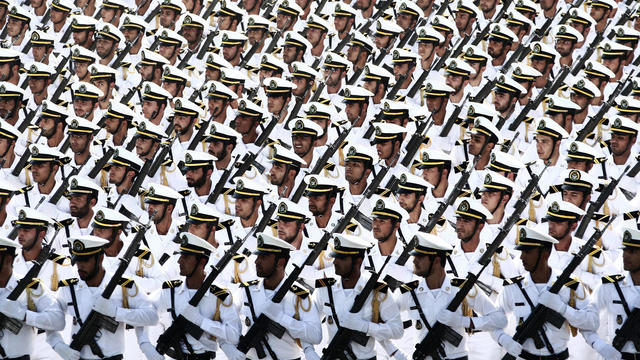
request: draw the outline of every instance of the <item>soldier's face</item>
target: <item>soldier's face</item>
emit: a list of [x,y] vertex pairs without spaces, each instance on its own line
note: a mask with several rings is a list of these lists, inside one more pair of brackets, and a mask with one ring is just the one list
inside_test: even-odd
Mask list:
[[181,30],[181,35],[186,39],[188,43],[194,43],[198,41],[200,33],[200,29],[192,26],[183,26]]
[[324,30],[318,28],[310,27],[307,33],[307,39],[311,44],[314,47],[318,45],[323,39],[322,34],[323,36]]
[[536,136],[536,149],[539,159],[546,160],[550,158],[554,149],[553,139],[549,136],[538,134]]
[[104,96],[99,100],[104,100],[110,96],[110,82],[105,79],[95,79],[97,80],[93,80],[90,82],[103,92]]
[[297,156],[303,157],[309,153],[313,148],[314,139],[310,136],[298,135],[293,135],[292,137],[293,149]]
[[278,162],[274,162],[269,172],[269,179],[271,184],[274,185],[279,186],[283,184],[285,179],[286,173],[286,165]]
[[614,73],[614,74],[617,73],[621,65],[621,58],[617,57],[613,58],[603,58],[602,61],[603,65],[604,65]]
[[240,53],[239,46],[224,46],[222,49],[222,54],[224,59],[230,62],[240,55]]
[[135,146],[137,155],[141,157],[147,157],[150,153],[152,149],[154,142],[154,140],[150,138],[144,137],[138,137],[136,140],[136,144]]
[[293,62],[298,60],[298,48],[295,46],[284,46],[283,48],[283,52],[282,54],[283,60],[286,64],[290,64]]
[[17,20],[13,18],[9,18],[7,25],[7,35],[12,37],[17,36],[21,33],[24,24],[21,20]]
[[100,10],[100,14],[103,22],[110,23],[114,18],[116,13],[116,9],[114,8],[104,7]]
[[419,42],[418,45],[418,53],[422,60],[427,59],[432,55],[435,48],[435,47],[434,43],[430,42]]
[[572,40],[566,39],[557,39],[555,44],[555,48],[562,57],[565,57],[570,55],[573,49],[574,42]]
[[41,162],[39,163],[35,163],[31,165],[32,177],[35,183],[44,183],[53,175],[54,171],[54,167],[51,162]]
[[349,17],[341,16],[335,16],[334,19],[334,26],[337,32],[344,32],[347,25],[347,21],[349,20]]
[[499,91],[501,92],[496,92],[494,93],[493,104],[494,106],[496,111],[500,113],[506,112],[508,110],[512,103],[512,96],[504,92]]
[[557,240],[559,240],[565,237],[568,233],[570,229],[569,222],[567,221],[562,221],[558,222],[549,220],[551,221],[548,221],[548,231],[549,235]]
[[590,9],[590,16],[597,22],[598,22],[603,19],[608,12],[609,10],[606,8],[598,6],[592,6]]
[[459,93],[462,89],[465,82],[465,77],[458,75],[451,74],[447,74],[446,79],[446,84],[451,87],[455,90],[455,93]]
[[355,122],[357,118],[360,114],[362,109],[362,103],[358,102],[347,102],[345,105],[345,112],[347,116],[347,118],[351,123]]
[[143,64],[143,65],[137,67],[138,71],[138,72],[145,81],[151,81],[153,78],[153,73],[154,67],[151,65],[147,65]]
[[255,43],[262,41],[263,36],[265,32],[265,29],[260,29],[252,28],[247,30],[246,35],[247,36],[250,43],[252,45]]
[[394,142],[392,141],[384,141],[386,142],[378,143],[376,145],[376,150],[379,158],[385,160],[390,159],[394,154]]
[[90,143],[92,136],[85,134],[72,133],[69,135],[70,139],[70,146],[72,151],[77,154],[84,152],[88,147]]
[[188,232],[204,239],[207,239],[210,235],[210,233],[215,233],[215,231],[210,231],[209,226],[204,222],[197,222],[189,224]]
[[427,96],[426,99],[427,107],[430,112],[437,112],[441,110],[444,102],[445,97],[433,96]]
[[6,138],[0,138],[0,154],[4,154],[2,156],[3,158],[5,154],[6,155],[14,141]]
[[169,60],[174,58],[174,53],[177,57],[176,50],[176,46],[170,45],[160,45],[158,48],[158,53],[164,57]]
[[113,50],[115,50],[116,42],[113,40],[106,39],[104,38],[99,38],[96,43],[96,52],[102,59],[106,58],[111,55],[113,55]]
[[248,219],[253,213],[255,211],[257,206],[255,198],[237,198],[235,202],[235,210],[236,216],[244,219]]
[[112,244],[113,244],[118,237],[118,230],[113,228],[94,227],[92,231],[93,235],[108,241]]
[[430,183],[431,185],[436,186],[438,185],[440,181],[441,173],[438,167],[432,166],[433,167],[424,168],[422,172],[422,176],[424,180]]
[[32,48],[32,52],[33,58],[37,61],[43,60],[47,51],[47,47],[45,46],[33,46]]
[[396,23],[404,30],[406,30],[410,28],[414,22],[414,17],[415,16],[404,13],[399,13],[397,16]]
[[276,21],[278,29],[284,29],[285,31],[289,30],[293,27],[297,20],[297,17],[285,15],[284,13],[278,13],[276,17]]
[[236,117],[235,130],[241,134],[248,134],[251,130],[257,126],[257,122],[251,117],[240,115]]
[[121,123],[120,119],[118,119],[111,117],[106,117],[105,120],[105,127],[106,131],[112,134],[116,133]]
[[218,80],[220,77],[220,70],[207,66],[205,72],[205,77],[207,81],[210,81],[214,80],[218,81]]
[[256,272],[256,276],[263,278],[267,278],[275,272],[276,268],[276,254],[258,254],[255,260]]
[[540,253],[542,249],[537,247],[535,248],[528,248],[521,250],[520,258],[522,262],[524,269],[529,272],[533,271],[537,266],[537,264],[540,258]]
[[91,209],[88,194],[83,194],[79,195],[71,195],[69,200],[70,214],[74,217],[79,218],[83,218],[88,214]]
[[6,81],[13,75],[12,66],[14,65],[7,63],[3,63],[5,64],[0,64],[0,81]]
[[487,53],[493,58],[497,58],[504,54],[505,48],[505,43],[491,39],[490,38],[487,50]]
[[187,183],[189,187],[198,188],[202,187],[206,182],[206,174],[204,168],[199,167],[197,168],[191,168],[187,170],[185,175]]
[[158,102],[150,100],[143,100],[142,107],[143,114],[146,119],[152,119],[156,117],[157,116],[160,109],[160,105]]
[[584,193],[580,191],[570,190],[562,190],[562,200],[565,201],[569,202],[578,207],[583,208],[583,206],[582,206],[585,201],[585,195]]
[[476,230],[476,220],[474,220],[458,216],[456,219],[456,226],[455,228],[458,239],[459,239],[465,242],[469,241],[473,236]]
[[[422,277],[426,277],[430,275],[430,270],[431,266],[432,258],[428,256],[424,256],[416,255],[413,260],[414,268],[414,272],[417,276]],[[431,273],[433,270],[431,268]]]
[[85,258],[77,259],[76,264],[78,274],[81,280],[88,281],[94,278],[98,272],[101,261],[104,255],[100,255],[100,257],[92,256]]
[[308,209],[314,216],[318,216],[323,215],[328,211],[329,203],[328,197],[323,194],[316,196],[308,196]]
[[81,79],[85,78],[85,77],[88,73],[88,69],[89,63],[87,62],[74,62],[74,68],[77,76]]
[[375,239],[381,242],[383,242],[387,240],[395,230],[395,223],[390,219],[386,218],[374,217],[372,223],[372,232]]
[[391,41],[392,37],[393,36],[385,35],[381,35],[377,34],[375,37],[375,44],[377,48],[382,49],[387,47]]
[[95,106],[94,102],[91,100],[79,97],[75,97],[73,100],[73,106],[75,115],[86,119],[91,115]]
[[463,11],[457,11],[455,18],[455,20],[456,28],[461,32],[465,30],[468,24],[471,17],[472,16],[468,13]]
[[191,129],[193,124],[193,120],[191,116],[180,115],[176,114],[174,117],[174,123],[175,129],[178,133],[183,134],[187,132]]
[[160,13],[159,20],[160,24],[164,27],[173,29],[174,23],[176,16],[176,11],[169,9],[163,8]]
[[351,184],[355,184],[359,183],[362,179],[366,170],[363,163],[359,161],[346,161],[345,166],[345,179]]
[[618,156],[622,155],[632,146],[636,139],[630,135],[625,135],[613,132],[612,131],[611,140],[611,151],[614,156]]
[[180,271],[180,276],[188,276],[192,274],[199,264],[199,258],[194,254],[181,254],[178,259],[178,263]]
[[123,180],[126,173],[127,168],[125,166],[117,165],[111,165],[109,169],[109,176],[108,180],[110,184],[114,184],[116,185],[120,184]]
[[162,81],[162,88],[171,94],[172,97],[177,97],[178,95],[180,85],[178,82],[170,81]]
[[29,77],[28,80],[28,84],[30,89],[33,94],[40,94],[46,89],[47,85],[47,80],[43,78],[35,77]]
[[[156,224],[160,223],[165,217],[167,214],[167,206],[169,205],[162,203],[151,203],[147,204],[147,211],[149,216],[151,216],[155,213],[154,217],[153,218],[153,222]],[[171,216],[170,213],[169,216]]]
[[486,145],[486,136],[484,135],[476,134],[472,134],[471,137],[469,144],[469,153],[473,155],[480,155]]
[[294,96],[302,97],[304,94],[310,81],[305,78],[299,77],[294,77],[290,80],[296,85],[296,89],[293,89],[292,92]]
[[589,171],[588,166],[586,161],[568,161],[567,164],[567,168],[570,169],[574,169],[588,172]]
[[640,249],[631,247],[625,247],[623,250],[623,262],[625,271],[636,272],[640,269]]
[[350,255],[345,257],[335,257],[333,261],[335,271],[336,275],[347,278],[353,272],[354,263],[353,259]]
[[284,221],[280,219],[277,223],[277,234],[278,238],[289,243],[293,242],[300,232],[302,228],[302,224],[301,224],[296,221]]
[[133,28],[127,27],[122,29],[122,32],[126,41],[128,42],[132,42],[138,35],[140,31],[141,30]]
[[495,192],[483,191],[481,197],[481,204],[491,212],[495,212],[499,205],[502,200],[502,193],[500,192]]
[[399,193],[397,196],[399,205],[405,210],[410,213],[411,212],[418,206],[418,202],[419,200],[418,195],[419,194],[411,192],[413,193]]
[[214,156],[218,159],[225,159],[227,154],[226,147],[225,143],[221,141],[211,141],[210,143],[209,141],[208,152],[209,154]]
[[480,0],[479,5],[480,10],[484,12],[487,12],[495,8],[497,0]]
[[37,229],[33,227],[18,227],[18,241],[20,245],[24,248],[29,249],[33,247],[36,243],[37,239]]
[[580,108],[579,112],[586,110],[592,99],[588,97],[575,92],[571,92],[570,98],[572,102],[573,102],[579,106]]

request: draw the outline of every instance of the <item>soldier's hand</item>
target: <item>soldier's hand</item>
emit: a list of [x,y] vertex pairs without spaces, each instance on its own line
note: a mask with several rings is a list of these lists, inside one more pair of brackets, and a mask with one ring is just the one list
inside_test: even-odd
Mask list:
[[265,305],[263,309],[263,313],[271,319],[275,321],[279,321],[278,320],[282,314],[282,308],[280,304],[272,302],[273,301],[268,301]]
[[446,309],[442,309],[437,316],[437,321],[443,324],[447,325],[451,327],[470,327],[470,318],[454,312],[452,312]]
[[106,299],[101,296],[100,295],[93,305],[93,310],[102,314],[109,317],[115,317],[117,312],[117,306],[115,302],[109,299]]
[[73,349],[68,345],[62,342],[59,343],[54,346],[54,351],[59,355],[65,360],[79,360],[80,358],[80,352]]
[[508,353],[517,358],[521,353],[522,351],[522,345],[517,342],[510,336],[506,334],[502,334],[499,338],[498,341],[499,345],[501,345]]
[[369,332],[368,331],[369,325],[368,321],[363,320],[359,314],[355,314],[350,312],[345,312],[340,321],[342,326],[347,328],[365,333]]
[[245,354],[240,351],[234,346],[232,344],[226,343],[222,343],[220,346],[224,353],[227,357],[228,360],[244,360],[247,358]]
[[618,360],[622,359],[622,355],[616,348],[609,344],[601,340],[594,342],[593,348],[605,359],[610,360]]
[[187,304],[183,310],[181,314],[182,315],[189,321],[196,325],[200,326],[202,322],[203,317],[200,314],[198,308],[195,307],[189,304]]
[[25,321],[26,312],[27,308],[18,302],[6,299],[0,300],[0,311],[7,316],[21,321]]
[[145,343],[140,344],[140,349],[144,354],[148,360],[164,360],[165,358],[164,356],[160,354],[156,351],[155,347],[148,342],[143,342]]
[[314,346],[307,346],[304,351],[305,359],[308,360],[320,360],[320,358],[313,347]]
[[544,291],[540,296],[538,300],[539,304],[543,305],[563,315],[566,310],[567,305],[562,299],[559,295],[552,293],[548,291]]

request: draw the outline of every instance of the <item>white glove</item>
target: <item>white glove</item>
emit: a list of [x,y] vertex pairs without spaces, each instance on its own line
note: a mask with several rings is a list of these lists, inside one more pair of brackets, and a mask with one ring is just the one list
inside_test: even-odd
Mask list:
[[517,342],[510,336],[506,334],[502,334],[504,335],[501,335],[498,342],[508,353],[517,358],[521,354],[522,350],[522,345]]
[[319,360],[321,359],[313,347],[314,346],[307,346],[304,351],[305,359],[308,360]]
[[345,312],[340,318],[340,325],[347,328],[365,333],[365,335],[368,331],[369,326],[369,322],[362,319],[360,315],[349,312]]
[[228,360],[246,360],[247,356],[236,348],[236,347],[228,343],[221,343],[220,346],[224,353],[227,357]]
[[164,360],[165,358],[163,355],[159,354],[153,346],[148,342],[145,342],[139,345],[140,349],[144,354],[148,360]]
[[265,305],[262,312],[272,320],[277,321],[283,313],[282,307],[281,304],[272,302],[273,301],[268,301]]
[[437,317],[437,321],[441,323],[455,328],[464,327],[470,327],[470,318],[448,310],[444,309],[438,313]]
[[59,355],[65,360],[79,360],[80,358],[80,352],[72,349],[71,350],[70,346],[64,343],[60,342],[54,347],[54,351]]
[[561,314],[565,313],[567,305],[562,299],[559,295],[551,293],[548,291],[544,291],[538,299],[538,303]]
[[198,326],[200,326],[202,322],[203,318],[200,314],[198,308],[195,307],[189,304],[187,304],[183,310],[181,314],[183,316],[189,321],[194,324]]
[[21,321],[25,321],[26,311],[27,311],[26,307],[19,303],[19,302],[6,299],[0,300],[0,311],[7,316]]
[[111,299],[106,299],[101,296],[99,296],[95,302],[93,306],[93,310],[102,314],[109,317],[115,317],[117,312],[117,306],[114,301],[109,300]]
[[610,360],[621,360],[622,356],[620,352],[615,348],[611,345],[603,341],[596,341],[592,347],[605,359]]

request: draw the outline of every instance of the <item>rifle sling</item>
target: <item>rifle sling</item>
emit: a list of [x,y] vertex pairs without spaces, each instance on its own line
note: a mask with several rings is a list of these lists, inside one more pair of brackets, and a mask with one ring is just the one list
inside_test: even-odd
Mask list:
[[336,326],[340,327],[339,322],[339,321],[335,308],[335,304],[333,296],[332,287],[333,286],[329,285],[327,287],[328,296],[329,300],[329,304]]
[[[250,292],[249,286],[244,287],[249,307],[254,323],[257,319],[252,299]],[[266,333],[264,337],[265,338],[258,340],[257,346],[261,346],[262,343],[273,360],[277,360],[278,359],[275,353],[268,343],[267,339],[266,338]],[[261,352],[259,351],[255,350],[259,353]]]
[[[171,286],[170,291],[170,295],[171,307],[169,308],[169,312],[170,312],[173,320],[175,321],[178,317],[175,311],[175,288]],[[189,343],[186,338],[186,333],[183,333],[181,337],[180,341],[178,341],[178,349],[175,349],[176,352],[182,352],[182,348],[180,346],[180,342],[183,342],[187,348],[190,354],[194,354],[193,348],[192,347]]]
[[[528,294],[524,289],[521,283],[522,282],[516,282],[517,285],[531,309],[532,313],[535,308],[531,299]],[[555,352],[550,343],[544,330],[545,329],[539,329],[539,331],[542,337],[546,347],[550,354],[555,354]]]
[[619,284],[618,282],[614,282],[613,284],[614,284],[616,291],[618,294],[620,298],[621,303],[628,318],[630,316],[631,312],[628,304],[623,294]]
[[69,284],[69,288],[71,296],[72,302],[72,303],[76,317],[78,323],[81,327],[83,326],[83,322],[80,316],[79,311],[76,294],[75,292],[74,285],[70,283]]

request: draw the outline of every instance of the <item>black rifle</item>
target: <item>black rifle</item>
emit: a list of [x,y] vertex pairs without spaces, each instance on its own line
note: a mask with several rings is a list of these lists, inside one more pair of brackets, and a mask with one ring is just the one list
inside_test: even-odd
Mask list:
[[[383,115],[383,109],[381,109],[370,123],[369,127],[365,133],[364,136],[365,139],[370,139],[373,134],[375,130],[376,123],[380,122]],[[401,74],[400,77],[395,84],[393,88],[389,91],[385,97],[386,100],[393,100],[398,91],[399,91],[400,87],[405,80],[408,74]]]
[[[204,136],[209,126],[213,120],[214,115],[212,115],[211,115],[210,119],[200,124],[200,129],[199,127],[198,131],[191,142],[188,147],[188,150],[195,150],[198,144],[200,143]],[[213,114],[217,111],[215,108]]]
[[520,43],[517,48],[513,51],[512,55],[504,62],[500,70],[500,73],[505,74],[508,72],[511,66],[514,62],[520,58],[520,53],[521,55],[524,51],[525,47],[523,43]]
[[520,124],[525,120],[527,116],[530,111],[536,109],[544,99],[548,93],[552,93],[551,90],[555,88],[557,90],[563,83],[566,77],[570,72],[570,67],[563,67],[560,73],[556,79],[554,79],[554,83],[549,84],[542,89],[534,101],[529,101],[510,125],[509,124],[508,130],[512,131],[516,131]]
[[597,114],[589,119],[589,120],[581,130],[577,134],[576,141],[583,141],[596,127],[615,102],[615,100],[622,91],[625,85],[632,77],[636,71],[634,68],[627,76],[624,81],[619,81],[618,84],[612,93],[609,98],[600,108]]
[[316,16],[320,16],[322,15],[322,11],[328,0],[321,0],[316,9],[314,13]]
[[640,332],[638,332],[638,325],[640,322],[640,308],[633,308],[633,309],[625,321],[620,328],[615,331],[615,335],[612,342],[613,347],[620,351],[627,342],[630,341],[634,344],[636,349],[640,349]]
[[90,171],[88,174],[89,179],[90,178],[95,178],[98,174],[104,167],[114,154],[115,150],[114,148],[109,148],[104,154],[102,158],[96,162],[94,166]]
[[[547,343],[546,333],[543,328],[544,323],[548,321],[550,317],[553,317],[562,319],[561,327],[564,320],[561,315],[543,305],[538,304],[531,312],[525,321],[517,328],[516,332],[513,336],[513,340],[521,344],[525,342],[528,338],[536,339],[540,334]],[[592,252],[595,244],[600,238],[602,234],[610,224],[616,217],[614,214],[610,219],[606,226],[602,230],[596,228],[594,233],[589,239],[574,256],[569,264],[565,266],[564,270],[558,277],[548,291],[557,295],[564,285],[571,279],[571,275],[575,269],[579,266],[583,259]],[[507,353],[502,359],[505,360],[513,360],[515,357]]]
[[[440,203],[438,208],[421,231],[428,233],[430,233],[442,216],[447,208],[452,205],[464,189],[465,184],[467,183],[471,173],[475,167],[480,157],[476,157],[471,167],[466,169],[461,175],[458,181],[445,201]],[[408,260],[411,252],[417,243],[417,239],[413,238],[403,251],[396,261],[396,264],[403,266]]]
[[[353,127],[351,127],[342,131],[338,137],[325,151],[320,159],[315,163],[314,168],[307,175],[314,175],[319,174],[331,158],[340,147]],[[306,188],[306,184],[303,180],[298,186],[291,198],[291,202],[297,203],[302,196]]]
[[142,184],[144,180],[148,174],[152,163],[152,160],[146,160],[145,163],[141,169],[134,182],[130,188],[128,192],[128,194],[134,197],[138,194],[138,191],[142,185]]
[[420,75],[407,94],[407,98],[413,98],[421,87],[422,87],[431,69],[424,69]]
[[142,88],[142,84],[143,84],[145,80],[143,79],[142,78],[138,85],[130,89],[129,90],[123,98],[122,97],[120,102],[124,104],[128,104],[131,99],[132,99],[136,92],[140,90]]
[[71,78],[72,74],[71,73],[67,76],[62,78],[62,79],[58,87],[50,99],[51,103],[57,103],[59,98],[61,95],[65,90]]
[[77,175],[84,166],[90,161],[90,156],[84,164],[78,167],[74,167],[73,169],[65,179],[57,190],[49,199],[49,203],[55,205],[60,199],[67,190],[69,183],[71,177]]
[[[520,219],[520,215],[524,210],[530,198],[534,193],[537,184],[547,167],[546,165],[539,175],[533,175],[531,180],[518,199],[513,211],[496,237],[479,259],[478,262],[482,266],[477,274],[470,272],[466,275],[466,280],[447,307],[448,311],[456,311],[462,303],[473,286],[478,283],[480,275],[492,260],[493,255],[499,248],[502,242],[509,233],[511,229]],[[416,345],[416,349],[413,355],[413,360],[421,360],[430,355],[435,359],[439,359],[445,355],[437,352],[441,345],[443,340],[453,340],[450,333],[455,331],[440,322],[436,322],[429,331],[422,341]],[[463,336],[453,337],[458,339],[452,344],[457,346]]]
[[602,40],[604,32],[597,32],[596,36],[592,42],[589,45],[585,52],[582,56],[574,65],[571,71],[572,76],[576,76],[583,67],[585,63],[591,56],[595,50]]
[[485,84],[471,100],[473,101],[471,102],[481,102],[488,96],[495,86],[495,85],[497,81],[497,76],[493,78],[495,79],[489,80],[487,77],[487,81]]
[[[375,192],[382,180],[389,171],[389,167],[387,166],[382,169],[365,190],[361,199],[357,204],[353,204],[347,212],[330,232],[326,232],[305,261],[304,265],[312,265],[322,250],[325,249],[329,239],[333,233],[342,233],[350,222],[356,215],[360,206],[361,206],[365,199],[369,199]],[[274,326],[274,322],[262,313],[245,335],[241,336],[237,349],[245,353],[251,348],[255,348],[260,358],[266,357],[261,343],[265,342],[266,331],[275,331],[278,338],[281,338],[284,333],[284,328]],[[294,266],[294,270],[280,287],[278,291],[271,300],[276,303],[280,302],[295,280],[299,277],[302,267]],[[391,163],[394,163],[400,153],[397,153]]]
[[234,161],[224,170],[222,175],[218,180],[215,187],[211,193],[208,197],[206,202],[214,205],[218,198],[222,193],[226,184],[231,176],[231,169],[233,169],[239,158],[239,155],[236,155]]
[[[101,328],[113,333],[118,329],[118,322],[113,318],[104,315],[92,309],[85,321],[82,324],[77,333],[72,336],[72,340],[70,347],[79,352],[85,345],[89,345],[93,354],[104,359],[104,354],[98,345],[95,338],[97,333]],[[103,291],[101,295],[104,299],[109,299],[119,283],[132,258],[138,249],[143,238],[155,214],[150,217],[148,224],[138,228],[138,232],[129,245],[124,255],[120,260],[120,263],[113,276]]]
[[[405,147],[406,151],[406,155],[401,162],[401,165],[408,168],[413,160],[415,155],[419,149],[421,145],[424,140],[429,129],[433,124],[432,120],[433,113],[431,113],[429,117],[420,123],[416,128],[416,130]],[[391,187],[385,187],[389,189]]]
[[208,20],[211,15],[212,15],[216,5],[217,5],[218,1],[219,0],[213,0],[206,9],[203,13],[202,16],[203,19]]
[[378,2],[376,5],[377,9],[378,9],[374,15],[373,13],[373,16],[367,20],[367,22],[362,25],[357,30],[366,35],[369,33],[369,29],[373,23],[377,21],[383,14],[384,12],[388,7],[391,2],[390,0],[386,0],[388,1]]
[[244,68],[251,59],[256,52],[257,52],[258,48],[264,41],[268,32],[266,31],[265,31],[261,40],[260,42],[256,41],[251,47],[242,59],[239,65],[239,68]]
[[149,170],[149,177],[154,177],[162,164],[164,163],[168,156],[172,146],[174,142],[179,136],[177,133],[169,142],[160,144],[162,148],[159,152],[156,150],[157,154],[158,153],[154,160]]
[[[215,36],[217,35],[218,31],[217,32],[218,26],[215,31],[210,31],[200,49],[197,55],[197,59],[202,60],[208,51],[211,44]],[[182,69],[187,65],[194,52],[189,51],[182,60],[180,64],[179,68]]]
[[[278,338],[282,338],[286,330],[283,326],[271,319],[263,313],[261,313],[249,329],[246,334],[242,335],[236,349],[246,354],[252,348],[254,348],[259,358],[263,359],[266,355],[264,348],[267,341],[267,333],[270,332]],[[329,239],[329,232],[325,234],[307,257],[304,263],[300,266],[293,264],[294,268],[270,300],[275,303],[280,303],[291,287],[298,278],[304,267],[312,265],[323,250],[326,249]],[[345,221],[341,220],[341,223]]]
[[[618,178],[612,178],[608,184],[602,189],[598,197],[595,202],[590,202],[589,206],[574,234],[574,236],[582,239],[585,233],[587,227],[589,223],[592,219],[594,214],[601,208],[617,186],[620,181],[630,170],[630,165],[628,165],[623,171]],[[637,172],[640,167],[640,161],[636,162],[636,163],[631,171]]]
[[364,67],[362,67],[354,72],[351,78],[347,81],[347,85],[353,85],[359,79],[362,74],[364,70]]
[[116,58],[110,66],[110,67],[114,69],[118,69],[122,63],[123,60],[130,51],[133,45],[138,39],[137,38],[133,40],[135,41],[127,42],[126,41],[125,48],[119,52]]
[[275,48],[282,34],[284,28],[285,30],[289,25],[291,20],[289,19],[292,19],[288,17],[282,29],[278,29],[272,37],[272,39],[268,47],[262,52],[265,54],[271,54]]
[[[188,333],[197,340],[201,337],[204,331],[198,326],[189,321],[181,313],[173,322],[170,327],[163,332],[159,337],[157,342],[156,349],[160,354],[165,354],[170,348],[177,354],[182,354],[182,346],[185,339],[184,334]],[[197,307],[201,300],[209,291],[215,280],[237,253],[248,238],[255,233],[255,229],[261,224],[256,224],[252,230],[242,239],[238,239],[225,253],[212,269],[194,295],[190,298],[189,303],[192,306]],[[270,208],[275,212],[275,204],[271,203]],[[262,222],[270,217],[264,216]]]
[[[312,95],[308,101],[308,103],[310,103],[317,102],[320,97],[322,93],[322,92],[326,86],[326,81],[321,81],[316,88],[315,92]],[[327,79],[329,78],[334,70],[333,68],[330,68],[328,72]]]
[[[351,341],[355,341],[364,347],[369,339],[365,333],[340,326],[339,325],[337,330],[327,347],[323,351],[322,360],[342,359],[355,360],[357,359],[350,346]],[[358,313],[365,304],[367,299],[374,289],[384,269],[390,260],[392,256],[387,256],[382,266],[378,272],[372,272],[370,277],[362,290],[355,298],[349,312],[352,313]]]
[[468,93],[463,100],[459,105],[457,105],[455,109],[442,128],[440,133],[439,136],[442,137],[447,137],[453,125],[457,120],[459,115],[467,101],[469,97]]
[[259,149],[255,152],[251,152],[247,154],[243,157],[242,162],[237,171],[233,174],[232,178],[237,178],[235,177],[241,176],[253,165],[257,157],[266,146],[269,133],[273,130],[278,121],[277,117],[274,116],[271,121],[260,135],[260,137],[256,140],[255,145],[261,144]]
[[158,6],[150,12],[144,20],[146,21],[144,22],[150,23],[160,12],[162,7]]
[[[6,299],[13,301],[17,301],[20,296],[26,289],[37,277],[42,267],[47,260],[51,252],[52,240],[43,246],[36,259],[32,261],[32,265],[25,276],[19,280],[15,288],[9,294]],[[23,322],[15,318],[9,317],[2,313],[0,313],[0,329],[6,329],[14,334],[18,334],[23,326]]]
[[[353,34],[347,34],[336,46],[333,50],[330,50],[335,53],[340,53],[346,44],[353,39]],[[359,30],[354,30],[357,31]]]

